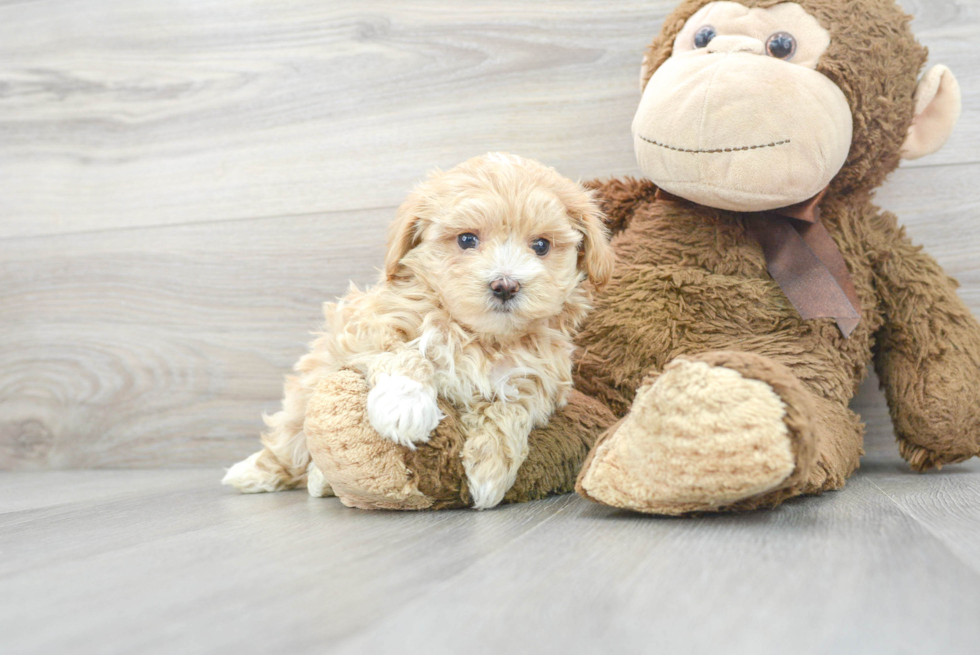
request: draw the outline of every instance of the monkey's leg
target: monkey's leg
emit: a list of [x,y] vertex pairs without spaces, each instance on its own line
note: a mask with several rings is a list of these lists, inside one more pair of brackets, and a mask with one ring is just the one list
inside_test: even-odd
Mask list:
[[956,293],[957,283],[946,275],[936,261],[911,243],[895,225],[892,217],[887,215],[879,219],[886,224],[877,233],[887,240],[881,247],[890,256],[880,258],[876,268],[877,286],[885,312],[886,321],[878,336],[875,365],[888,401],[902,456],[918,471],[961,461],[980,454],[980,326]]
[[774,506],[788,497],[840,487],[859,464],[863,429],[858,419],[840,401],[827,399],[812,392],[786,366],[761,355],[746,352],[716,351],[675,359],[658,375],[649,377],[638,391],[630,413],[603,436],[583,467],[577,487],[581,494],[603,504],[650,513],[673,515],[698,512]]
[[[350,371],[342,371],[323,379],[309,401],[304,429],[312,458],[327,483],[344,504],[365,509],[397,509],[410,510],[467,507],[472,505],[461,455],[465,441],[456,410],[442,402],[439,406],[446,415],[426,443],[417,444],[414,450],[382,437],[373,429],[367,416],[367,385],[362,376]],[[518,471],[516,480],[504,498],[504,503],[523,502],[573,490],[576,476],[593,443],[616,418],[604,405],[578,392],[571,392],[567,406],[556,412],[546,427],[532,430],[528,438],[529,455]]]

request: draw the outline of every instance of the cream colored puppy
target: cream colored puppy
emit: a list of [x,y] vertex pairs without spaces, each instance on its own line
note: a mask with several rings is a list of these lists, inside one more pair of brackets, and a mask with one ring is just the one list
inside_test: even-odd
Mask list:
[[363,373],[370,389],[367,404],[369,420],[380,435],[408,448],[425,442],[442,417],[436,401],[440,396],[459,409],[465,437],[463,462],[475,508],[490,508],[501,502],[527,455],[529,431],[546,423],[571,390],[572,337],[589,308],[589,292],[582,283],[603,284],[612,272],[613,258],[598,209],[589,192],[542,164],[511,155],[493,153],[467,161],[446,173],[436,171],[407,198],[392,224],[382,281],[364,292],[353,286],[341,302],[325,304],[326,329],[296,366],[297,376],[287,379],[282,411],[265,419],[270,430],[262,436],[264,449],[232,467],[222,481],[245,492],[275,491],[300,486],[309,477],[310,494],[329,495],[329,487],[311,464],[303,430],[307,399],[324,376],[345,368]]

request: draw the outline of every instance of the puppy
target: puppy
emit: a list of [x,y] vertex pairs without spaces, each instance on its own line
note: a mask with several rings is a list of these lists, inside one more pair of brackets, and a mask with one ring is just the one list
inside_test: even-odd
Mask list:
[[527,455],[529,431],[546,423],[553,412],[563,406],[572,384],[572,337],[590,307],[586,280],[599,287],[610,277],[614,261],[599,210],[588,191],[542,164],[512,155],[492,153],[466,161],[446,173],[435,171],[403,202],[391,227],[381,283],[363,292],[353,286],[340,303],[325,303],[326,329],[296,366],[297,376],[287,378],[282,411],[264,419],[269,429],[262,437],[264,449],[232,467],[222,481],[246,493],[296,488],[307,480],[311,495],[330,495],[329,487],[310,460],[303,431],[306,403],[322,378],[343,368],[363,373],[370,389],[366,405],[370,423],[381,436],[409,448],[425,442],[442,417],[436,401],[440,396],[458,408],[465,439],[462,458],[475,508],[490,508],[501,502]]

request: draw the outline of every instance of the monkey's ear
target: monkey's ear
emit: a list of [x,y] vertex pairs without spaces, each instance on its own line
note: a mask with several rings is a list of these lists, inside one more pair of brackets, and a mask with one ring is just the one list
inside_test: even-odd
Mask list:
[[421,241],[421,219],[424,194],[417,189],[404,201],[397,211],[395,219],[388,228],[388,240],[384,266],[386,279],[390,281],[395,277],[401,259]]
[[918,85],[915,96],[915,116],[901,151],[902,158],[912,160],[937,152],[948,140],[961,114],[961,93],[959,85],[953,73],[945,66],[939,65],[932,68],[924,75]]

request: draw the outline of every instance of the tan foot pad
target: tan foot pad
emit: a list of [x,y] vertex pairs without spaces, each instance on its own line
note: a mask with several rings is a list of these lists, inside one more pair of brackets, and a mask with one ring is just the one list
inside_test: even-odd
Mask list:
[[795,462],[789,431],[785,423],[786,406],[769,384],[747,378],[732,369],[679,359],[669,364],[655,382],[639,389],[630,414],[615,433],[598,446],[593,460],[579,482],[583,491],[594,500],[612,506],[650,513],[673,515],[713,510],[777,488],[794,472]]

